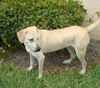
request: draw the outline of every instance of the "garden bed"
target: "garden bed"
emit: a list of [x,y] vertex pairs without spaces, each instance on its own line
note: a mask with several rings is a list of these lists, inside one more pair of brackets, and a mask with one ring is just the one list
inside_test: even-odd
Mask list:
[[[66,49],[66,53],[65,55],[57,53],[58,52],[54,53],[54,52],[49,55],[50,54],[46,54],[45,64],[44,65],[44,69],[49,70],[55,70],[55,68],[60,67],[74,67],[79,66],[81,67],[79,60],[76,58],[74,60],[69,66],[69,64],[65,65],[62,64],[63,60],[68,59],[69,57],[69,55]],[[26,68],[29,66],[29,54],[24,50],[19,50],[9,56],[8,58],[4,59],[3,63],[6,64],[14,64],[12,65]],[[87,51],[86,58],[89,64],[90,63],[100,63],[100,43],[96,41],[94,41],[92,40],[89,45]]]

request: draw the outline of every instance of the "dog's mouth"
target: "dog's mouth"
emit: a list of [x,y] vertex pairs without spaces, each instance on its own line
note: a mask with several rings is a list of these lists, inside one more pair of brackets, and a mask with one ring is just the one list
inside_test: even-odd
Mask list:
[[35,48],[31,48],[33,47],[29,48],[34,52],[40,52],[41,48],[37,45],[37,47]]
[[38,46],[34,52],[40,52],[41,48],[39,47]]

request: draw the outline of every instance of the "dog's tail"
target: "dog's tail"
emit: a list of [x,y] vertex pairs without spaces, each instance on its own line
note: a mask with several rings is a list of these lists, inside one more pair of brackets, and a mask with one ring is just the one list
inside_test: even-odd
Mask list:
[[98,19],[97,21],[87,27],[86,28],[88,32],[95,28],[100,22],[100,12],[96,12],[95,15],[97,15]]

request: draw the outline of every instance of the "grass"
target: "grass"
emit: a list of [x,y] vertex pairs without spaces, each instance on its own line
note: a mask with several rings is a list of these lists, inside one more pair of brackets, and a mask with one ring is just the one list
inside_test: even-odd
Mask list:
[[37,70],[34,70],[30,72],[26,70],[23,68],[15,67],[11,65],[8,65],[0,66],[0,88],[100,88],[100,65],[92,64],[91,63],[90,68],[88,74],[84,76],[80,75],[79,76],[78,70],[74,69],[69,69],[62,72],[58,72],[57,74],[51,73],[48,72],[48,75],[44,75],[43,79],[37,80],[38,72]]

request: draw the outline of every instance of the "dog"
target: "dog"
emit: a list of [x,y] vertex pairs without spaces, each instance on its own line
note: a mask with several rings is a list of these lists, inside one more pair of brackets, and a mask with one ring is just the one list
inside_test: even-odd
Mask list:
[[35,26],[27,27],[26,29],[20,30],[21,31],[17,32],[17,36],[20,42],[20,43],[24,43],[26,50],[29,53],[30,57],[30,68],[29,66],[28,70],[32,70],[34,68],[35,64],[34,62],[35,58],[37,59],[38,63],[39,74],[38,78],[41,78],[43,74],[43,66],[45,58],[44,53],[48,53],[51,52],[56,51],[63,48],[67,48],[70,54],[70,59],[66,60],[63,61],[64,64],[68,63],[72,63],[70,62],[75,58],[76,54],[79,59],[82,65],[82,71],[81,69],[80,74],[83,74],[83,76],[86,72],[87,63],[85,59],[86,50],[88,45],[90,41],[89,35],[88,32],[95,28],[100,22],[100,13],[98,12],[96,12],[97,16],[98,16],[98,20],[92,24],[87,27],[74,26],[62,28],[63,29],[49,30],[40,30],[36,27]]

